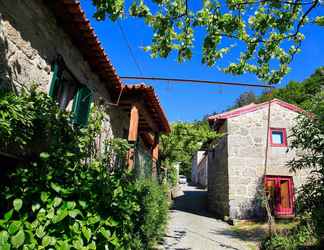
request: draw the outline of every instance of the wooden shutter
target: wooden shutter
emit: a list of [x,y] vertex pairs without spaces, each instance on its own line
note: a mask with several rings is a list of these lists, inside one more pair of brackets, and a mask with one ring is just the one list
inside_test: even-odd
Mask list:
[[59,79],[58,72],[59,68],[57,63],[55,63],[52,68],[52,72],[51,73],[52,77],[49,92],[49,96],[50,96],[55,99],[57,98],[58,91],[59,87]]
[[74,98],[72,110],[73,114],[73,122],[81,126],[85,126],[87,125],[90,108],[92,100],[92,96],[91,92],[87,87],[83,86],[78,89],[76,96]]

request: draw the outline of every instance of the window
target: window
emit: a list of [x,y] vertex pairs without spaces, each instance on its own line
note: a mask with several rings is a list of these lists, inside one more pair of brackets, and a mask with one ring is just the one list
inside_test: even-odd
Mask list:
[[293,209],[294,211],[294,198],[293,185],[293,181],[292,177],[274,176],[265,176],[265,187],[267,198],[268,198],[270,207],[274,215],[278,217],[290,216],[294,214]]
[[90,90],[85,86],[77,82],[76,80],[66,68],[62,59],[53,65],[52,70],[52,78],[50,87],[49,91],[49,95],[57,101],[61,109],[64,110],[69,109],[73,114],[73,123],[77,124],[81,126],[86,126],[87,124],[91,104],[92,100],[92,94]]
[[287,146],[287,142],[286,129],[284,128],[270,128],[270,132],[269,130],[270,136],[270,142],[271,146],[285,147]]

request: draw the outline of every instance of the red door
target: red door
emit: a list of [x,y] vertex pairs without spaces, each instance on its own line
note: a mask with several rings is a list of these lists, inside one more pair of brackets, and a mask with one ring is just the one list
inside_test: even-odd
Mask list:
[[265,185],[266,191],[270,206],[275,216],[281,217],[290,216],[294,214],[294,200],[293,185],[293,181],[292,177],[274,176],[265,176]]

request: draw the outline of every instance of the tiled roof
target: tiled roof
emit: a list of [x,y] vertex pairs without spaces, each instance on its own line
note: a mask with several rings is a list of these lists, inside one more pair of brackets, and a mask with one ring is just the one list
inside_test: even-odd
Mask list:
[[73,43],[81,52],[85,59],[89,64],[92,70],[107,84],[107,88],[115,101],[117,100],[122,88],[123,95],[127,92],[136,92],[144,94],[150,114],[162,132],[169,133],[170,131],[170,127],[166,116],[154,91],[153,87],[142,84],[132,85],[124,85],[103,49],[98,38],[85,15],[84,11],[81,8],[79,1],[73,0],[52,0],[48,1],[45,1],[53,11],[58,21],[67,34],[71,37]]
[[170,126],[164,111],[157,96],[156,95],[153,87],[143,84],[135,84],[133,85],[124,85],[123,92],[121,93],[126,95],[130,94],[137,95],[143,97],[145,102],[148,104],[147,107],[152,118],[153,119],[160,130],[160,132],[168,133],[171,131]]
[[79,1],[71,0],[51,0],[49,1],[45,1],[52,9],[59,23],[71,38],[74,44],[81,52],[86,61],[88,62],[91,68],[103,81],[107,83],[107,87],[110,91],[115,99],[122,86],[122,83],[114,68],[104,50],[101,46],[101,44],[89,22],[85,15],[84,11],[81,9]]
[[[240,115],[252,112],[268,107],[269,101],[258,104],[252,103],[248,105],[219,114],[208,117],[208,120],[210,124],[214,124],[216,128],[220,126],[224,121],[230,118],[240,116]],[[281,100],[277,99],[273,99],[269,102],[271,102],[271,104],[277,104],[287,109],[300,113],[304,112],[304,110],[296,106],[297,105],[290,104]]]

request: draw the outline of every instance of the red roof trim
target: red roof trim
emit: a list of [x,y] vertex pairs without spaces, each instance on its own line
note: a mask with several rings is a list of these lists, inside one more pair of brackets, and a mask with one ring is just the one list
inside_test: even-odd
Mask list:
[[[235,117],[244,114],[252,112],[265,108],[270,103],[268,102],[263,102],[265,103],[255,104],[253,103],[242,107],[237,109],[236,109],[226,112],[212,116],[208,117],[209,121],[226,120],[229,118]],[[287,103],[278,99],[273,99],[272,101],[271,99],[271,104],[277,104],[283,107],[292,111],[300,113],[305,112],[304,110],[292,104]]]

